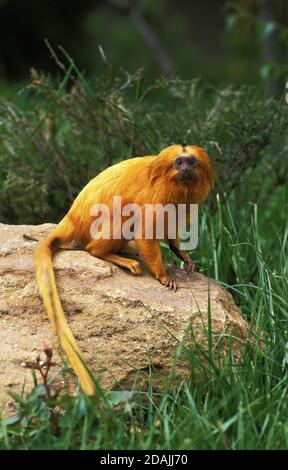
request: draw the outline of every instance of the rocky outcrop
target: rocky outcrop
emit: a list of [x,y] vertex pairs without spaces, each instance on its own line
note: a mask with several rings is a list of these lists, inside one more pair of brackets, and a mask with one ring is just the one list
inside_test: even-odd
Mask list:
[[[92,257],[86,252],[72,249],[59,251],[54,258],[55,273],[60,296],[69,322],[89,366],[105,388],[137,388],[145,386],[149,368],[152,372],[153,384],[155,388],[188,376],[191,370],[187,358],[199,344],[208,349],[207,330],[212,334],[214,354],[221,359],[231,342],[236,358],[248,333],[247,325],[229,293],[217,283],[198,273],[189,275],[175,268],[171,268],[179,287],[176,293],[168,291],[158,283],[147,273],[140,277],[134,277],[111,264]],[[58,345],[38,293],[35,279],[33,254],[37,241],[49,233],[55,225],[47,224],[36,226],[15,226],[0,224],[0,398],[9,408],[9,397],[6,393],[12,390],[18,392],[26,378],[26,390],[31,387],[31,371],[22,367],[25,361],[35,360],[45,342],[53,347],[60,371],[61,362],[57,351]],[[55,368],[56,382],[63,379]]]

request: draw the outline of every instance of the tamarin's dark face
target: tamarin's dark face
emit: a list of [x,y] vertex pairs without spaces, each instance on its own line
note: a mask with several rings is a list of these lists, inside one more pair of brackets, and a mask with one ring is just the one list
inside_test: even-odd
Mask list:
[[183,154],[179,154],[181,155],[177,156],[174,162],[173,167],[177,172],[177,178],[181,181],[186,182],[192,181],[195,176],[195,170],[197,166],[197,160],[195,156],[193,154],[189,155]]
[[181,184],[190,185],[188,184],[201,185],[206,185],[211,187],[213,185],[214,173],[213,167],[210,158],[204,149],[200,147],[192,145],[190,146],[172,145],[162,151],[159,155],[161,159],[165,160],[170,177],[175,181],[177,181]]

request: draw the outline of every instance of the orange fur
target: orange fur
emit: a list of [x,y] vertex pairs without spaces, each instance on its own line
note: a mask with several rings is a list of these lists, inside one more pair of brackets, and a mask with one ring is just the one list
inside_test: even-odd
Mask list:
[[[65,318],[57,291],[53,270],[52,261],[53,252],[62,244],[74,240],[94,256],[107,260],[127,269],[134,275],[142,274],[139,262],[117,255],[119,251],[125,247],[127,240],[99,239],[92,239],[90,229],[93,218],[90,214],[91,206],[104,202],[112,210],[112,196],[121,196],[122,207],[127,204],[134,203],[143,208],[145,204],[191,204],[195,203],[201,204],[207,197],[210,189],[213,184],[214,172],[208,155],[202,148],[195,146],[172,145],[162,151],[156,156],[139,157],[123,161],[105,170],[90,181],[78,195],[67,214],[48,237],[39,243],[35,253],[37,281],[49,318],[60,341],[61,346],[66,353],[72,366],[79,378],[82,389],[88,395],[95,393],[95,389],[72,333]],[[167,287],[176,289],[175,283],[167,276],[161,253],[158,239],[142,239],[136,241],[141,256],[157,280]],[[186,157],[193,155],[197,163],[194,173],[193,180],[187,182],[178,180],[175,159],[179,156]],[[169,240],[169,246],[191,268],[193,264],[188,255],[180,251],[178,247],[178,240]],[[126,219],[122,216],[122,225]]]

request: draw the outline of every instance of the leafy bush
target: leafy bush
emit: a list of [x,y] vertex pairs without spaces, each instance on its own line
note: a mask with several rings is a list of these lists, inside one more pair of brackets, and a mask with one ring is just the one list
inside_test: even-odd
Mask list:
[[122,159],[138,155],[153,154],[171,143],[194,143],[207,147],[214,159],[218,177],[216,190],[221,194],[228,194],[240,185],[258,167],[257,177],[253,179],[253,189],[251,195],[254,201],[259,201],[265,180],[271,190],[285,182],[287,167],[287,136],[285,132],[288,121],[287,105],[274,100],[261,97],[257,90],[251,87],[216,89],[200,81],[160,80],[146,89],[140,72],[134,76],[125,75],[123,79],[115,78],[108,67],[106,74],[88,83],[70,58],[66,56],[68,63],[67,67],[61,63],[64,78],[56,80],[32,70],[31,83],[22,92],[22,99],[26,98],[26,108],[22,108],[0,97],[0,185],[1,196],[0,221],[11,223],[40,223],[46,221],[56,221],[63,216],[80,189],[94,176],[106,167]]

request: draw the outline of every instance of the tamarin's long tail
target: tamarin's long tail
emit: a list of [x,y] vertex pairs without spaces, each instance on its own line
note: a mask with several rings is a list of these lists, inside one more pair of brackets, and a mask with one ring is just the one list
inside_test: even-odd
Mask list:
[[88,395],[93,395],[95,392],[94,384],[87,370],[83,361],[80,357],[80,352],[75,339],[65,317],[57,291],[52,261],[53,254],[60,245],[73,239],[73,225],[66,216],[61,222],[60,222],[52,233],[45,239],[38,244],[35,252],[36,274],[39,290],[42,297],[50,320],[56,333],[59,338],[62,347],[67,356],[72,367],[79,378],[82,389]]

